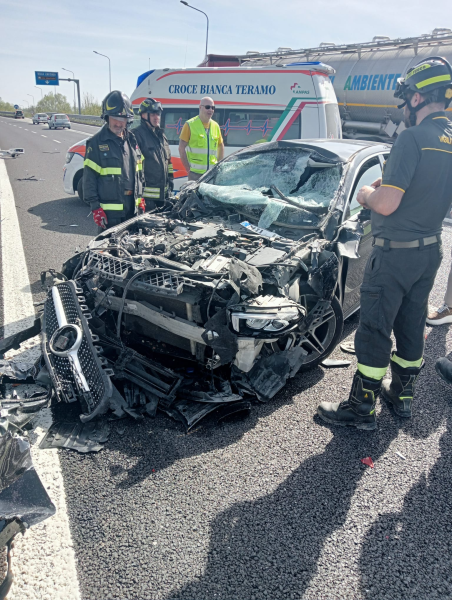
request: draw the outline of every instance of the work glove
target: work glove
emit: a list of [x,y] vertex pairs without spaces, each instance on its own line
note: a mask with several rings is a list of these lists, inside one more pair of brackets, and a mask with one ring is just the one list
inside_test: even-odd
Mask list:
[[108,222],[108,220],[105,212],[103,208],[100,207],[92,211],[94,222],[100,227],[104,229],[106,229]]
[[143,214],[146,210],[146,205],[145,198],[141,198],[140,201],[139,205],[138,205],[140,210],[141,210]]

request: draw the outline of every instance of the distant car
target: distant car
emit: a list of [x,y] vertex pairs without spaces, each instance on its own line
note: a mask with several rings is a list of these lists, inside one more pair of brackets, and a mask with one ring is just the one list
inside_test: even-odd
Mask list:
[[42,123],[47,124],[49,119],[49,116],[45,113],[36,113],[33,117],[32,121],[34,125],[35,124],[40,124]]
[[20,119],[24,119],[24,115],[22,110],[16,110],[15,114],[15,118],[17,119],[22,118]]
[[71,129],[71,126],[70,121],[68,116],[64,114],[53,114],[49,120],[48,121],[48,125],[49,129],[66,128]]

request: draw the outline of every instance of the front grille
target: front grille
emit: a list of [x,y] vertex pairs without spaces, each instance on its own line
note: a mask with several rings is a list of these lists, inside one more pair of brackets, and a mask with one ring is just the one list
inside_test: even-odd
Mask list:
[[175,274],[172,272],[168,271],[166,272],[145,273],[133,281],[131,285],[131,290],[136,289],[161,294],[167,296],[176,296],[180,294],[184,291],[184,286],[194,288],[194,283],[184,277]]
[[138,266],[130,261],[114,257],[108,256],[103,253],[95,251],[90,251],[90,259],[88,265],[94,272],[109,280],[121,282],[126,279],[130,268],[137,268]]
[[89,314],[86,307],[80,304],[77,296],[80,292],[72,281],[68,281],[56,285],[61,301],[67,323],[78,326],[82,332],[82,340],[80,346],[76,352],[82,374],[90,391],[85,390],[81,382],[78,369],[70,358],[56,355],[51,349],[49,343],[53,335],[60,327],[51,289],[45,303],[42,336],[42,345],[44,357],[59,400],[70,402],[80,399],[85,416],[91,418],[97,413],[102,412],[112,395],[112,387],[110,379],[111,372],[103,368],[105,364],[99,357],[93,342],[93,337],[89,329],[88,322]]

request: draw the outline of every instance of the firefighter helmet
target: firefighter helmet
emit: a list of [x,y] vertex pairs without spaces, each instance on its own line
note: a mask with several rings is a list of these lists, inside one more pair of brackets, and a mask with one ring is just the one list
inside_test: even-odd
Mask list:
[[120,91],[116,90],[109,93],[104,99],[102,103],[102,118],[106,120],[109,116],[127,118],[129,123],[133,122],[134,115],[131,102],[128,96]]
[[139,108],[139,114],[141,115],[147,113],[162,113],[163,108],[160,102],[155,100],[152,98],[146,98],[141,104]]
[[408,71],[405,77],[398,79],[394,97],[407,101],[407,94],[417,92],[424,96],[431,95],[434,91],[439,90],[443,95],[438,94],[438,101],[445,98],[448,105],[452,96],[452,94],[447,94],[449,88],[452,92],[452,67],[446,59],[441,57],[428,57],[410,69]]

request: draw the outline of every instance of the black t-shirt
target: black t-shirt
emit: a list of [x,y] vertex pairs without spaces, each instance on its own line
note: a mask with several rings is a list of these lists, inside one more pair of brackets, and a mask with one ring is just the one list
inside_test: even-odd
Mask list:
[[373,236],[396,241],[410,241],[441,233],[442,222],[452,204],[452,124],[443,111],[426,116],[418,126],[404,130],[398,137],[385,164],[382,181],[382,185],[402,190],[404,194],[397,210],[388,217],[372,212],[372,232]]

